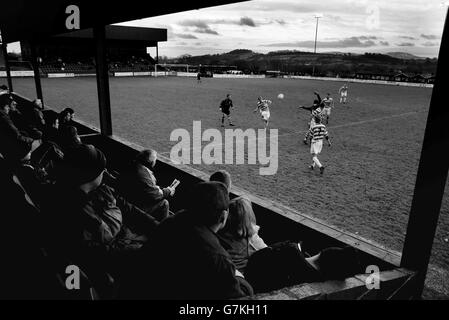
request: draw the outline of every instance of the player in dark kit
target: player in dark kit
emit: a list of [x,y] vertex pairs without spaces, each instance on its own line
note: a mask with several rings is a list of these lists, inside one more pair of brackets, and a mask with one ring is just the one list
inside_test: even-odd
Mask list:
[[234,125],[231,118],[230,113],[231,108],[235,108],[233,107],[233,103],[230,97],[230,94],[226,94],[226,99],[224,99],[220,104],[219,110],[220,109],[222,113],[221,126],[224,127],[224,122],[225,116],[227,117],[229,125],[231,126],[235,126]]

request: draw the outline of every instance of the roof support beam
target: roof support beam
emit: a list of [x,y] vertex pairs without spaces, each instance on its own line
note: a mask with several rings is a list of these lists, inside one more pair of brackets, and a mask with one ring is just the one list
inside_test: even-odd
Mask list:
[[38,57],[37,56],[35,43],[31,43],[31,61],[34,73],[34,76],[36,91],[37,98],[41,100],[43,108],[44,108],[44,102],[42,89],[41,82],[40,74]]
[[422,293],[431,253],[449,168],[449,126],[449,110],[443,103],[447,94],[447,89],[444,85],[444,79],[449,70],[449,31],[448,19],[446,19],[440,50],[435,83],[433,90],[425,132],[411,209],[401,262],[401,266],[418,272],[415,298],[420,298]]
[[93,27],[95,47],[96,73],[99,109],[101,134],[109,136],[112,136],[112,122],[110,98],[108,65],[106,59],[106,48],[105,25]]
[[5,67],[7,78],[8,88],[10,92],[13,92],[13,85],[12,81],[10,68],[7,50],[7,44],[4,42],[2,42],[1,46],[3,57],[4,55]]

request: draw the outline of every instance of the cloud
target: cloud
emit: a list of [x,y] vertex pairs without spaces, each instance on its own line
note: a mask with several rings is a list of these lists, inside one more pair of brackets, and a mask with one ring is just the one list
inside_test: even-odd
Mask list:
[[414,43],[408,42],[404,42],[396,44],[397,46],[404,47],[414,47],[415,45]]
[[439,43],[438,42],[434,42],[428,41],[422,44],[422,45],[426,47],[434,47],[439,46]]
[[253,19],[252,19],[248,17],[243,17],[240,19],[240,23],[238,23],[242,26],[245,26],[256,27],[256,24]]
[[[328,41],[317,41],[317,48],[352,48],[359,47],[359,48],[376,46],[376,43],[372,39],[377,37],[371,36],[365,36],[357,37],[353,36],[355,37],[351,37],[338,40]],[[265,45],[267,47],[290,47],[313,48],[316,42],[310,40],[308,41],[302,41],[286,43],[276,43]]]
[[275,22],[278,23],[278,24],[283,26],[287,24],[287,22],[285,20],[281,19],[276,19]]
[[216,31],[210,28],[210,26],[205,21],[201,20],[184,20],[179,23],[179,25],[187,27],[195,27],[194,31],[192,32],[206,34],[218,35],[220,34]]
[[421,37],[427,40],[434,40],[439,39],[439,37],[435,35],[431,35],[421,34]]
[[379,44],[383,46],[389,46],[389,42],[387,41],[380,41]]
[[173,32],[172,37],[176,38],[185,39],[198,39],[195,35],[189,34],[178,34],[174,33]]
[[214,35],[218,35],[220,34],[216,31],[209,28],[196,28],[193,32],[197,33],[208,34]]
[[375,36],[358,36],[360,37],[355,37],[353,38],[358,38],[360,40],[376,40],[379,38]]
[[398,37],[402,39],[413,40],[419,40],[417,38],[409,36],[400,36]]

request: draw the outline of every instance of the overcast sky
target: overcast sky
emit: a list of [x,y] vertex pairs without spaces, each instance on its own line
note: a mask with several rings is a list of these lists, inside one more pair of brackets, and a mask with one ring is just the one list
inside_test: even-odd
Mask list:
[[319,20],[318,33],[317,52],[339,51],[344,52],[387,52],[400,51],[422,56],[437,57],[447,8],[442,0],[322,0],[318,1],[310,0],[254,0],[246,2],[197,10],[122,23],[121,25],[168,28],[168,41],[159,44],[159,55],[174,57],[184,54],[198,55],[227,52],[236,49],[248,49],[263,53],[279,50],[294,50],[313,51],[316,23],[315,14],[323,14]]

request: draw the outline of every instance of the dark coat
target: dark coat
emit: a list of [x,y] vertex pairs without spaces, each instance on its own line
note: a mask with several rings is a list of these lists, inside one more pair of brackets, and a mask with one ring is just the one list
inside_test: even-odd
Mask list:
[[19,145],[31,145],[34,139],[22,134],[14,124],[11,119],[7,114],[0,110],[0,153],[2,153],[5,158],[9,158],[14,157],[17,151]]
[[145,292],[142,297],[156,299],[224,299],[241,297],[252,294],[252,289],[244,279],[235,276],[235,268],[226,250],[221,246],[216,234],[207,227],[195,224],[189,212],[181,212],[164,220],[157,229],[154,239],[147,251],[146,259],[143,263],[146,277],[140,278],[140,283]]
[[135,162],[127,169],[120,176],[117,183],[119,191],[124,197],[144,211],[149,212],[163,200],[169,197],[171,191],[167,188],[162,189],[158,186],[155,176],[151,171],[141,164]]

